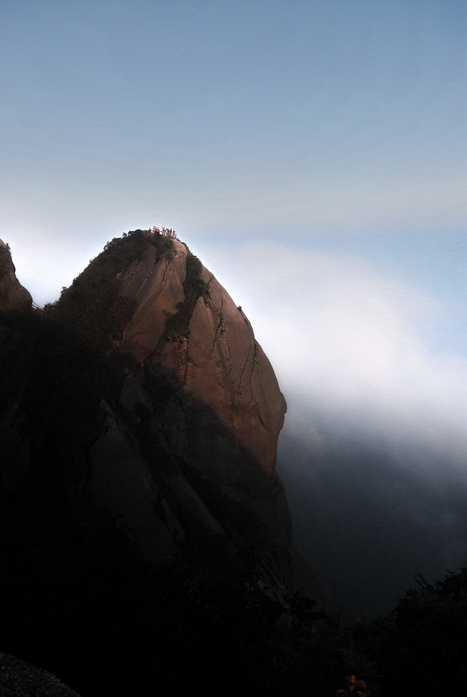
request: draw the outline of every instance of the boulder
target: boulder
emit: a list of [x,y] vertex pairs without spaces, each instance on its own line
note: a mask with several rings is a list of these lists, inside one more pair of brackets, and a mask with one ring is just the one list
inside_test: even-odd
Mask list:
[[55,676],[26,662],[8,654],[0,653],[0,694],[4,697],[80,697],[76,692],[63,683]]

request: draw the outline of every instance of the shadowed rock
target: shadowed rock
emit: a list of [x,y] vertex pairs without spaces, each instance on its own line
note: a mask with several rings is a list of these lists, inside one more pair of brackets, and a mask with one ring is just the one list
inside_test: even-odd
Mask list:
[[14,657],[8,654],[0,653],[0,694],[4,697],[80,697],[77,693],[51,674]]
[[21,285],[16,277],[14,264],[13,264],[9,248],[1,239],[0,241],[0,312],[14,311],[25,312],[30,310],[32,306],[32,299],[30,293]]
[[[34,487],[37,479],[50,482],[59,494],[60,504],[89,546],[105,556],[116,531],[136,553],[157,566],[169,563],[180,554],[204,558],[204,564],[238,564],[238,553],[255,553],[279,584],[290,582],[291,524],[284,488],[275,470],[277,439],[286,406],[270,363],[255,340],[250,323],[217,281],[178,240],[168,242],[141,230],[109,246],[62,295],[55,307],[44,316],[7,323],[2,327],[3,388],[9,395],[0,427],[5,457],[1,472],[3,486],[16,495]],[[103,363],[102,352],[113,362],[130,357],[137,367],[128,370],[125,381]],[[120,329],[107,318],[121,298],[124,302]],[[97,349],[88,348],[74,336],[75,331]],[[209,550],[217,549],[215,556],[208,562]],[[48,324],[49,316],[60,325]]]
[[[39,665],[52,665],[84,694],[110,694],[122,697],[134,694],[151,697],[162,683],[164,694],[183,694],[172,689],[211,680],[204,664],[215,666],[212,680],[225,690],[225,677],[240,668],[239,686],[263,655],[268,627],[275,627],[285,608],[289,608],[291,525],[284,487],[275,469],[277,439],[286,407],[271,365],[255,340],[250,323],[215,279],[181,243],[139,230],[109,244],[61,296],[60,300],[40,313],[9,310],[0,315],[0,569],[0,639],[3,647]],[[261,680],[268,670],[254,669]]]

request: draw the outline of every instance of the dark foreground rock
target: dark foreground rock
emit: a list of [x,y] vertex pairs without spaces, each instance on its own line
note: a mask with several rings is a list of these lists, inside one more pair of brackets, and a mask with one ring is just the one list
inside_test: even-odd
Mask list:
[[60,681],[57,677],[26,662],[7,654],[0,653],[0,695],[3,697],[81,697],[76,692]]

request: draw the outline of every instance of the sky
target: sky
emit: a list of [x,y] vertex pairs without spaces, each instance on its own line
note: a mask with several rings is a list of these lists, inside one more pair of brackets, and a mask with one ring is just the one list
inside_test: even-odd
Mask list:
[[467,328],[466,2],[457,0],[85,0],[0,0],[0,149],[0,238],[10,244],[18,276],[40,306],[55,299],[109,240],[128,230],[156,225],[172,227],[225,286],[250,319],[258,339],[274,365],[289,406],[285,437],[310,449],[307,473],[318,466],[311,452],[324,431],[357,440],[439,484],[451,476],[463,484],[466,477]]

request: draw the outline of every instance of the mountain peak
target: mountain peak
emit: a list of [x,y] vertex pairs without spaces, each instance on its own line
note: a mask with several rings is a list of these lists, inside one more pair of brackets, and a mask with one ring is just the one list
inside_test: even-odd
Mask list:
[[274,472],[275,466],[277,439],[283,424],[286,404],[271,365],[255,338],[251,325],[245,315],[215,278],[176,236],[176,232],[169,227],[132,231],[108,243],[103,251],[62,295],[51,314],[94,346],[131,370],[141,363],[160,366],[166,369],[198,399],[211,410],[268,472]]
[[[41,314],[27,313],[4,327],[4,384],[12,396],[4,422],[5,478],[19,495],[23,486],[35,488],[35,480],[46,481],[56,506],[67,513],[83,540],[105,556],[122,533],[130,550],[158,567],[181,556],[201,558],[208,568],[238,562],[238,554],[252,553],[279,585],[290,582],[291,523],[284,488],[275,468],[277,441],[287,407],[270,363],[255,339],[249,320],[213,276],[169,228],[132,231],[110,241],[53,305],[46,306]],[[11,372],[6,365],[21,363],[21,370]],[[10,256],[5,274],[13,269]],[[224,551],[212,557],[212,548]]]

